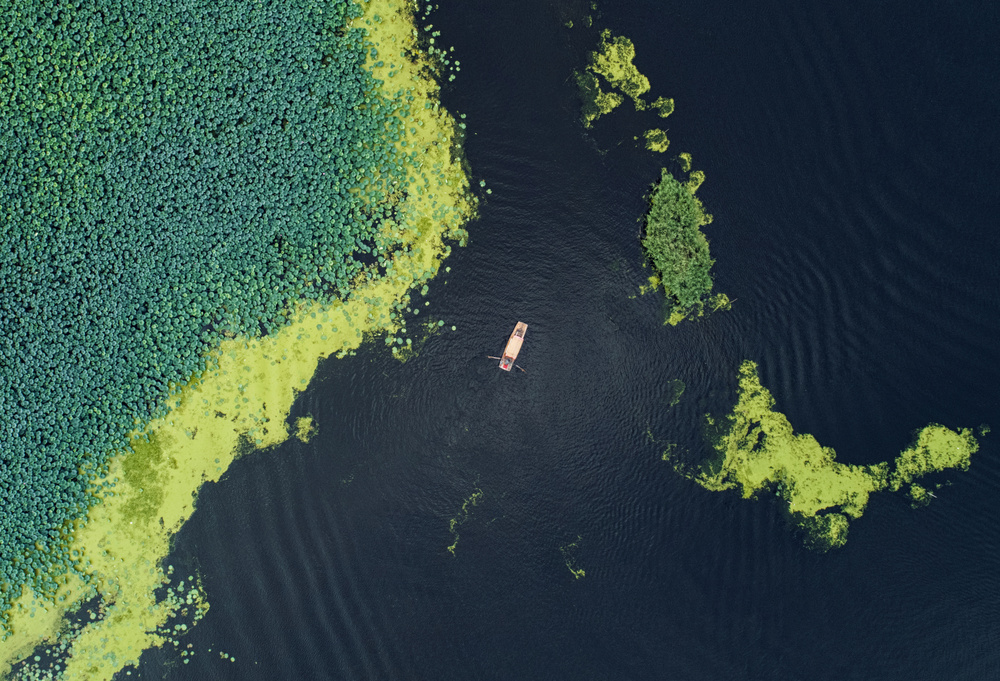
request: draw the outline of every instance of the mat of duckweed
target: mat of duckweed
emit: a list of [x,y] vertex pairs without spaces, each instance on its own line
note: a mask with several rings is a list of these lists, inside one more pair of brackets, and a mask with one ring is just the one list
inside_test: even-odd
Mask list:
[[735,490],[748,499],[771,491],[782,499],[790,520],[802,530],[809,545],[824,550],[846,543],[850,521],[861,517],[873,492],[906,490],[915,504],[927,504],[933,494],[915,480],[948,469],[968,470],[972,455],[980,446],[970,429],[953,430],[938,424],[927,425],[917,432],[912,443],[893,461],[869,465],[854,465],[837,462],[835,450],[822,446],[812,435],[795,433],[787,417],[774,409],[775,399],[760,382],[756,363],[746,360],[740,366],[738,400],[731,413],[718,418],[708,417],[708,431],[717,456],[694,469],[680,461],[672,450],[664,453],[664,460],[673,461],[676,469],[705,488],[712,491]]
[[260,3],[250,10],[216,1],[195,4],[101,3],[61,13],[32,5],[14,14],[4,54],[15,56],[16,78],[0,83],[16,105],[3,154],[21,159],[8,179],[0,209],[19,237],[13,256],[5,253],[3,315],[6,421],[5,471],[0,558],[0,673],[16,664],[18,676],[105,679],[137,661],[143,650],[173,640],[202,616],[210,605],[195,576],[176,577],[164,562],[172,536],[193,512],[200,485],[219,478],[239,452],[275,446],[289,436],[288,411],[323,357],[345,354],[376,333],[398,333],[410,290],[432,278],[476,206],[457,154],[459,124],[439,105],[433,73],[443,73],[450,62],[441,50],[418,43],[413,6],[397,1]]

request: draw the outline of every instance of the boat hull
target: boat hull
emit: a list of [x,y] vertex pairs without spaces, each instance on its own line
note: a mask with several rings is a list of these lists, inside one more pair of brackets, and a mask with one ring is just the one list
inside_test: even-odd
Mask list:
[[509,338],[501,358],[499,366],[501,369],[509,372],[513,367],[522,345],[527,328],[527,324],[519,321],[516,325]]

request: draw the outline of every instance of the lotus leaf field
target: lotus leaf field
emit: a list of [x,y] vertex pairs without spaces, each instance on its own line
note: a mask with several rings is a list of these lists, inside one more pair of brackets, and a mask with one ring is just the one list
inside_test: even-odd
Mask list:
[[233,0],[0,0],[0,222],[3,226],[0,277],[0,611],[4,613],[25,584],[42,593],[55,589],[57,576],[75,569],[67,549],[75,524],[109,490],[96,487],[113,455],[128,450],[129,433],[167,411],[171,394],[206,370],[207,351],[226,337],[268,335],[283,325],[299,300],[326,302],[349,296],[356,275],[383,267],[393,251],[404,247],[381,224],[392,217],[401,180],[412,167],[403,132],[412,97],[384,98],[364,60],[377,58],[360,27],[347,27],[362,8],[344,0],[263,0],[247,4]]

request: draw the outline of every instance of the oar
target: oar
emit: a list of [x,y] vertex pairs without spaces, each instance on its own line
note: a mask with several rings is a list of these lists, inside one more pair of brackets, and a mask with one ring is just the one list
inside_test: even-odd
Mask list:
[[496,360],[500,360],[503,358],[499,357],[491,356],[487,356],[487,358]]

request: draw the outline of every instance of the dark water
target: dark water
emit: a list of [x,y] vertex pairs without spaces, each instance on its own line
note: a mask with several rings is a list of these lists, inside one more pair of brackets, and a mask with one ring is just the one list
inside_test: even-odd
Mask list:
[[[1000,17],[995,3],[651,2],[603,3],[596,24],[632,38],[655,95],[675,97],[678,111],[666,121],[673,147],[662,158],[637,148],[631,138],[656,121],[623,108],[584,133],[569,80],[596,33],[562,28],[576,2],[444,0],[431,20],[462,62],[460,78],[444,92],[445,104],[468,115],[470,165],[491,187],[467,249],[458,249],[431,290],[429,310],[459,330],[430,338],[418,357],[400,366],[378,343],[349,359],[326,362],[293,413],[315,415],[320,432],[308,446],[297,442],[237,462],[222,483],[204,489],[197,513],[178,536],[173,563],[200,570],[213,608],[188,638],[196,654],[189,666],[158,650],[144,657],[143,674],[174,679],[831,679],[1000,679],[1000,532],[993,523],[999,470],[996,436],[987,437],[969,473],[952,473],[931,507],[913,511],[902,496],[875,496],[844,547],[824,555],[807,551],[773,503],[708,492],[675,475],[645,433],[700,454],[700,417],[732,405],[738,362],[752,358],[791,423],[856,464],[890,459],[923,424],[1000,427],[998,172],[1000,153]],[[645,190],[674,154],[689,151],[708,178],[699,193],[717,220],[709,229],[718,288],[737,300],[731,312],[665,328],[657,296],[631,298],[645,278],[637,237]],[[516,320],[530,324],[521,361],[528,373],[502,374],[485,355],[498,353]],[[476,489],[483,497],[462,525],[454,557],[449,522]],[[680,405],[668,408],[668,382],[678,377],[688,386]],[[580,539],[569,555],[587,576],[575,580],[560,549]]]

